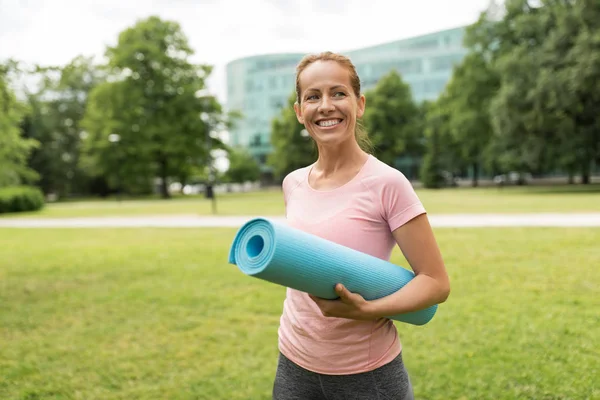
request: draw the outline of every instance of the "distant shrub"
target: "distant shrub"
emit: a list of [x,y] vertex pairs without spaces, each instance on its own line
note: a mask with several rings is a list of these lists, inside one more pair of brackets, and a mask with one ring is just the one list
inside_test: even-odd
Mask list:
[[423,184],[425,188],[440,188],[444,186],[444,177],[441,170],[441,166],[436,155],[427,154],[421,166],[420,175],[420,179]]
[[13,187],[0,188],[0,213],[7,213],[31,211],[35,211],[40,209],[45,205],[44,196],[41,190],[36,187],[19,186]]

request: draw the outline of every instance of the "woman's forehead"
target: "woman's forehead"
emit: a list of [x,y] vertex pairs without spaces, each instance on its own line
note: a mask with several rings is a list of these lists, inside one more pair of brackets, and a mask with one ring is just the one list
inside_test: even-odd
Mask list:
[[325,87],[342,86],[348,87],[351,85],[350,80],[350,74],[347,68],[334,61],[318,61],[311,64],[304,69],[300,75],[300,83],[302,88],[309,89],[315,87],[321,89]]

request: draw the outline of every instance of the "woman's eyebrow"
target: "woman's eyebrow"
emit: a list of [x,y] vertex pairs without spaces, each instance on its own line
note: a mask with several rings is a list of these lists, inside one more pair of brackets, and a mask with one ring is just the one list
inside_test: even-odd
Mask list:
[[[329,90],[333,90],[341,88],[345,89],[347,88],[343,85],[335,85],[331,87],[330,86]],[[313,91],[320,92],[320,89],[314,88],[310,88],[306,89],[307,93],[309,91]]]

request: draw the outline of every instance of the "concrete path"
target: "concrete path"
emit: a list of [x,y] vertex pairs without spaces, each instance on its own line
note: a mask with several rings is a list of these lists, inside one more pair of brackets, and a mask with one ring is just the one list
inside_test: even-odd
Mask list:
[[[253,217],[245,216],[218,217],[191,215],[187,216],[151,216],[129,217],[100,217],[78,218],[0,218],[0,228],[132,228],[155,227],[167,228],[216,227],[228,227],[237,228]],[[600,227],[600,213],[557,214],[553,213],[534,213],[530,214],[463,214],[433,215],[429,216],[432,226],[437,227]],[[276,221],[284,221],[283,217],[268,217]]]

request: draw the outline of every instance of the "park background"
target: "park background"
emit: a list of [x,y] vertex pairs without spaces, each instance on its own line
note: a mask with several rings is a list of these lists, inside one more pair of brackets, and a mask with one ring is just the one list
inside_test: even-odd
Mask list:
[[[293,65],[303,53],[327,50],[354,53],[367,97],[367,111],[362,122],[374,143],[374,154],[409,177],[434,222],[447,215],[467,223],[433,224],[452,282],[452,294],[431,323],[420,327],[397,323],[407,365],[418,399],[600,399],[598,382],[600,248],[600,5],[595,1],[464,1],[463,8],[431,0],[413,8],[374,0],[368,13],[352,2],[249,1],[240,3],[179,1],[155,5],[147,12],[109,2],[105,9],[85,2],[62,2],[53,12],[71,16],[54,24],[69,40],[43,41],[51,9],[44,1],[0,1],[0,399],[268,399],[275,369],[277,330],[285,289],[245,276],[226,261],[236,224],[253,216],[283,217],[284,210],[280,182],[287,173],[315,161],[314,147],[293,114]],[[101,46],[91,40],[102,30],[93,17],[122,24],[114,34],[103,33]],[[188,35],[209,19],[223,30],[201,37]],[[270,16],[279,18],[277,27],[292,37],[287,42],[265,27]],[[458,31],[460,40],[448,58],[442,54]],[[391,261],[410,268],[398,248]],[[407,22],[432,13],[419,29]],[[418,65],[438,65],[445,76]],[[216,48],[225,61],[215,68]],[[418,80],[436,82],[429,89]],[[65,62],[55,54],[70,54]]]

